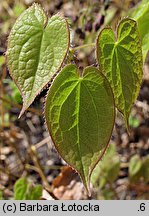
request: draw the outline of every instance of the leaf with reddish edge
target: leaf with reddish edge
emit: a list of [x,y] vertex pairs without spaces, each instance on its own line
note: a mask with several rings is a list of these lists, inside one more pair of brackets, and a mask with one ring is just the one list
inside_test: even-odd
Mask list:
[[57,150],[63,159],[79,173],[88,192],[90,195],[90,177],[94,168],[103,155],[108,145],[112,132],[115,119],[115,107],[113,94],[109,83],[102,73],[96,68],[91,66],[84,69],[82,77],[79,75],[77,67],[74,65],[66,65],[55,79],[49,91],[46,99],[45,112],[46,123],[54,144]]
[[23,99],[23,107],[20,116],[24,113],[25,110],[29,107],[36,97],[48,83],[56,72],[59,70],[67,54],[69,47],[70,41],[69,30],[68,25],[66,20],[59,15],[55,15],[48,19],[45,13],[41,7],[37,4],[33,4],[31,7],[24,11],[19,18],[18,18],[11,31],[8,40],[8,44],[7,57],[10,74],[17,85],[22,95]]

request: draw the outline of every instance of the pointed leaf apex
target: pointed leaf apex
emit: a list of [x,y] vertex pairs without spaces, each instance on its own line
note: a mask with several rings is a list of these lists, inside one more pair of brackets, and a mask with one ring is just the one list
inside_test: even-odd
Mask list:
[[45,112],[46,123],[54,144],[58,152],[63,159],[78,172],[89,195],[91,194],[90,189],[90,176],[96,164],[102,156],[111,136],[114,124],[115,116],[115,107],[113,94],[110,86],[107,80],[101,72],[96,68],[92,66],[89,67],[84,70],[83,76],[78,76],[78,70],[75,65],[66,65],[55,79],[51,86],[46,99]]
[[63,18],[57,15],[53,16],[48,20],[47,16],[41,7],[37,4],[33,4],[32,6],[22,13],[20,17],[18,18],[11,31],[8,40],[8,47],[7,54],[8,66],[10,74],[14,80],[18,87],[21,93],[24,102],[20,117],[23,113],[29,107],[36,97],[42,90],[46,86],[53,76],[60,68],[67,55],[70,43],[70,35],[68,26],[67,21]]

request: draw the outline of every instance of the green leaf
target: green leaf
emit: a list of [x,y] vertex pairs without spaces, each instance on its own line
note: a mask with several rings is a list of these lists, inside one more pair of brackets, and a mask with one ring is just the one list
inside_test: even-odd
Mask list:
[[142,166],[142,162],[141,158],[137,155],[134,155],[131,159],[129,165],[129,175],[131,182],[137,182],[140,178],[142,176],[141,172]]
[[35,185],[34,187],[30,188],[26,197],[26,200],[39,200],[41,198],[42,194],[42,186],[40,185]]
[[127,128],[128,128],[128,119],[132,105],[135,101],[138,95],[142,79],[142,56],[141,47],[138,29],[137,24],[134,20],[128,18],[124,18],[119,24],[117,30],[117,38],[115,38],[115,34],[111,28],[106,28],[101,31],[97,39],[97,45],[96,49],[98,62],[101,70],[106,76],[110,83],[113,90],[116,104],[116,106],[118,109],[124,116]]
[[32,185],[32,183],[28,182],[26,178],[19,178],[21,179],[17,180],[14,186],[14,199],[17,200],[39,200],[41,198],[42,194],[42,186],[40,185]]
[[17,180],[14,186],[14,199],[17,200],[25,200],[27,189],[28,188],[27,181],[25,178],[19,178],[21,179]]
[[12,77],[16,83],[22,95],[23,99],[23,107],[20,116],[21,116],[34,100],[35,98],[47,84],[51,79],[54,74],[58,71],[62,64],[66,56],[69,46],[69,31],[67,22],[60,15],[56,15],[52,17],[48,20],[42,8],[38,4],[34,4],[30,8],[25,11],[17,20],[13,27],[9,36],[8,43],[7,57],[8,59],[8,66]]
[[75,65],[67,65],[55,79],[49,91],[46,101],[45,112],[46,122],[51,136],[56,148],[63,159],[77,171],[80,175],[86,188],[89,193],[89,188],[90,176],[97,162],[101,159],[108,144],[113,128],[115,117],[115,109],[113,95],[111,88],[107,80],[97,68],[91,67],[85,68],[81,77]]
[[144,179],[145,183],[149,183],[149,156],[146,156],[143,161],[142,170],[142,175]]
[[5,62],[5,57],[1,55],[0,58],[0,68]]
[[149,27],[148,29],[149,23],[149,2],[148,0],[144,0],[139,4],[138,5],[138,6],[131,11],[130,16],[136,20],[137,21],[140,34],[142,40],[142,44],[143,60],[145,61],[147,53],[148,53],[149,49]]

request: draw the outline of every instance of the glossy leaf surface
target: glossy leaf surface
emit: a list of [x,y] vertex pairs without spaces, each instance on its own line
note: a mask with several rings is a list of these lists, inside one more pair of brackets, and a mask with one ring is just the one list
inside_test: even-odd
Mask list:
[[109,81],[113,90],[115,99],[116,105],[118,109],[124,116],[126,124],[128,128],[128,119],[132,105],[135,101],[137,97],[139,92],[142,79],[142,55],[141,46],[137,24],[134,20],[127,18],[121,21],[118,26],[117,31],[117,39],[114,33],[111,28],[106,28],[101,31],[98,37],[97,41],[97,45],[96,49],[99,66],[102,71]]
[[75,65],[68,65],[59,74],[54,81],[50,89],[46,100],[45,115],[48,128],[56,148],[63,159],[79,173],[88,191],[89,191],[89,182],[92,171],[99,160],[102,156],[108,144],[112,131],[115,118],[115,110],[113,94],[110,86],[106,78],[94,67],[89,67],[84,70],[81,77]]
[[8,41],[8,47],[7,54],[9,70],[12,77],[18,86],[23,97],[23,106],[20,116],[28,108],[35,98],[41,91],[51,79],[51,78],[58,70],[62,64],[67,53],[69,45],[69,32],[67,22],[61,16],[57,15],[54,16],[49,19],[46,16],[42,8],[38,4],[34,4],[30,8],[25,11],[17,20],[12,29]]

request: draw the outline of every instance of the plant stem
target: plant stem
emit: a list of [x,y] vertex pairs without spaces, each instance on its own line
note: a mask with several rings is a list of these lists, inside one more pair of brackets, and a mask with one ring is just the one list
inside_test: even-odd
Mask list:
[[8,1],[6,1],[2,3],[3,8],[5,8],[5,11],[6,9],[10,17],[15,17],[13,10],[11,8],[7,2]]
[[49,135],[48,137],[47,137],[35,145],[36,150],[38,148],[39,148],[44,145],[48,143],[49,142],[51,142],[51,139]]
[[36,168],[36,170],[39,174],[43,182],[43,186],[44,184],[45,188],[49,189],[47,190],[52,192],[52,190],[49,184],[49,182],[48,182],[46,177],[44,173],[40,163],[38,159],[36,150],[35,146],[31,146],[29,149],[29,152],[34,164]]
[[85,47],[95,46],[95,43],[89,43],[91,44],[86,44],[82,45],[72,48],[71,48],[74,53],[76,50],[87,48]]
[[25,164],[25,169],[29,170],[33,170],[38,173],[39,173],[39,169],[38,168],[34,166],[29,164]]
[[[48,165],[50,166],[46,165],[48,166],[44,166],[45,170],[47,169],[50,170],[48,169],[53,170],[57,170],[58,169],[60,170],[64,167],[62,166],[58,165],[60,166],[56,165]],[[37,172],[39,172],[39,169],[36,167],[32,165],[28,164],[26,164],[25,167],[27,169],[33,170]]]
[[[7,75],[7,72],[6,65],[3,69],[2,74],[0,81],[0,97],[3,97],[5,93],[4,87],[3,84],[3,79],[5,79]],[[5,122],[4,116],[5,114],[4,104],[3,101],[0,101],[0,110],[1,118],[2,126],[1,124],[2,129],[3,129]]]

